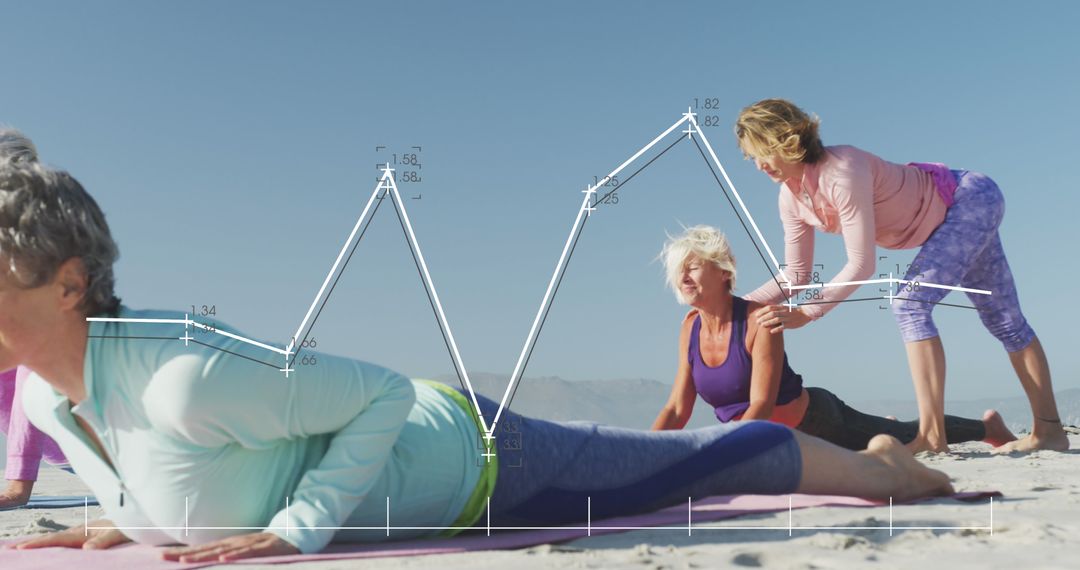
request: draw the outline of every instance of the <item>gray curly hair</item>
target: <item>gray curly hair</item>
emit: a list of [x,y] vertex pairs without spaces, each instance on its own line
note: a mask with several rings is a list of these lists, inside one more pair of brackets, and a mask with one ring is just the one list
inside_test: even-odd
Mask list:
[[76,179],[66,172],[45,167],[33,160],[0,160],[0,268],[21,287],[32,288],[40,286],[52,279],[63,262],[75,256],[82,261],[87,277],[87,288],[79,307],[86,315],[113,314],[118,311],[120,301],[114,295],[113,265],[119,256],[118,248],[112,238],[104,215],[97,204]]
[[5,127],[0,127],[0,163],[5,163],[10,162],[14,163],[35,162],[38,160],[36,148],[32,141],[16,129]]

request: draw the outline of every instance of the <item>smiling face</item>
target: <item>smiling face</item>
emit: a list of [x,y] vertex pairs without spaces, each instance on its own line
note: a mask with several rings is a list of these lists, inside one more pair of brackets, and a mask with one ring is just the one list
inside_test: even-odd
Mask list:
[[731,283],[731,275],[710,261],[700,259],[695,256],[691,255],[683,263],[679,290],[684,301],[691,306],[699,308],[715,300],[730,294]]

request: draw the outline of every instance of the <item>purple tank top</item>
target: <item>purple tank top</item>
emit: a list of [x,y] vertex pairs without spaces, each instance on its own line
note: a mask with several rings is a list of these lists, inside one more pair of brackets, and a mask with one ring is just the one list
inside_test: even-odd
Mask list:
[[[688,358],[696,391],[705,401],[714,407],[716,417],[722,422],[727,422],[746,411],[749,406],[752,365],[751,355],[746,350],[747,313],[748,301],[738,297],[733,297],[732,321],[726,360],[717,367],[707,366],[700,355],[699,342],[701,323],[700,314],[694,321],[689,345]],[[781,382],[776,404],[783,405],[795,399],[802,393],[802,378],[789,367],[785,352],[781,376]]]

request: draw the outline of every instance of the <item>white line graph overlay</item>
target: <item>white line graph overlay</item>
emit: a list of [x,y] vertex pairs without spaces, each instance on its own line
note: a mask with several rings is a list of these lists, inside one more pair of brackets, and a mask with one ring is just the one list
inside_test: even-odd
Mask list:
[[913,281],[896,278],[891,278],[887,279],[878,279],[821,283],[814,283],[803,285],[785,285],[789,291],[805,290],[838,287],[843,287],[851,285],[880,284],[888,283],[892,284],[909,285],[915,287],[923,287],[934,288],[969,293],[987,295],[992,295],[992,291],[986,290],[944,285],[918,281]]
[[[537,341],[541,325],[552,302],[559,281],[567,266],[572,247],[582,231],[585,220],[597,211],[593,200],[598,190],[683,125],[687,127],[680,136],[691,137],[698,136],[706,149],[710,163],[718,169],[734,196],[742,215],[748,220],[758,243],[766,251],[778,283],[790,292],[857,285],[880,284],[936,288],[967,293],[990,295],[990,291],[895,278],[796,285],[787,276],[698,123],[691,109],[678,120],[605,176],[586,188],[578,212],[528,333],[494,417],[489,426],[483,415],[446,315],[421,250],[391,168],[388,163],[382,167],[382,174],[301,322],[285,347],[279,348],[199,322],[185,315],[185,319],[143,319],[90,317],[87,322],[108,322],[181,324],[198,328],[282,355],[286,366],[280,369],[288,377],[293,370],[290,366],[291,358],[310,329],[315,308],[328,297],[327,287],[343,268],[342,261],[364,223],[373,215],[372,207],[378,199],[391,197],[400,215],[407,240],[414,253],[452,359],[479,419],[486,439],[491,439],[515,388],[523,376],[527,358]],[[891,301],[898,298],[891,292],[880,297]],[[785,304],[790,310],[799,306],[792,299]],[[191,339],[186,335],[177,339],[186,341]]]
[[[724,531],[739,530],[786,531],[790,537],[794,531],[817,531],[821,530],[846,531],[888,531],[891,537],[896,531],[925,530],[983,531],[993,536],[994,524],[994,496],[989,496],[989,523],[985,526],[980,525],[950,526],[895,525],[893,516],[894,504],[891,496],[886,504],[865,508],[877,508],[888,507],[888,525],[869,526],[795,525],[794,517],[793,496],[789,495],[787,525],[727,525],[722,523],[728,519],[719,519],[693,525],[692,497],[688,497],[686,526],[670,524],[659,526],[616,526],[594,525],[592,518],[591,497],[587,497],[585,526],[575,525],[553,526],[491,526],[490,521],[490,499],[488,497],[487,524],[482,526],[395,526],[390,524],[390,499],[386,497],[386,524],[375,526],[281,526],[189,526],[187,518],[187,498],[185,498],[185,526],[90,526],[88,497],[84,513],[84,536],[91,530],[135,530],[184,531],[185,535],[190,531],[215,530],[264,532],[275,530],[284,530],[287,537],[292,530],[355,530],[384,532],[389,537],[392,530],[411,531],[477,531],[486,529],[488,537],[492,531],[563,530],[585,531],[588,537],[595,531],[624,531],[643,530],[652,531],[665,530],[681,532],[685,530],[690,537],[694,531]],[[757,513],[768,515],[784,512],[780,510]],[[286,511],[290,499],[286,496]],[[803,506],[798,509],[813,508]]]

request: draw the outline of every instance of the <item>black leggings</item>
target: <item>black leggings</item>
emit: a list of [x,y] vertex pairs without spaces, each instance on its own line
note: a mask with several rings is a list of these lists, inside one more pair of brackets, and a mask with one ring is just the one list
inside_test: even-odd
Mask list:
[[[905,443],[912,441],[918,433],[918,421],[903,422],[866,414],[853,409],[828,390],[822,388],[808,387],[809,404],[803,419],[796,429],[854,451],[865,449],[873,435],[888,434]],[[951,444],[969,441],[982,441],[986,436],[983,421],[945,415],[946,441]]]

